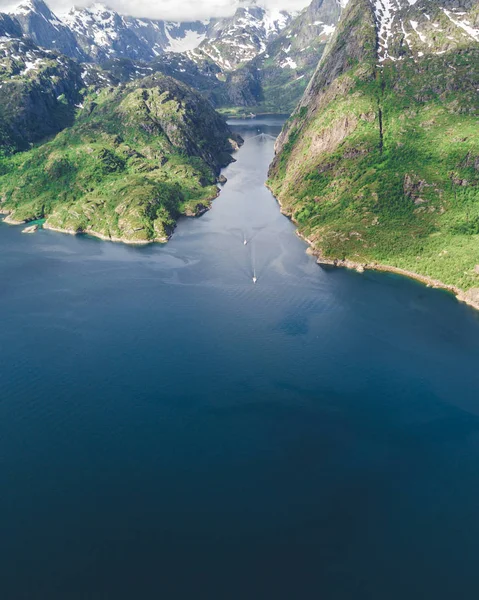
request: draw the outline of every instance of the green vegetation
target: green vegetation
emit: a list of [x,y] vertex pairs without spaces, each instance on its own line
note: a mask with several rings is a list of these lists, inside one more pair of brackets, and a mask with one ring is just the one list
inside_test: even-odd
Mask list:
[[13,39],[3,38],[0,42],[0,156],[20,150],[28,149],[30,145],[56,133],[74,122],[76,110],[75,105],[82,102],[81,90],[85,87],[81,76],[81,67],[73,61],[56,53],[42,50],[37,47],[28,39]]
[[84,108],[79,111],[73,126],[64,130],[51,140],[26,152],[5,156],[0,161],[0,209],[11,212],[10,218],[21,221],[46,218],[45,226],[73,232],[90,232],[107,238],[139,243],[154,241],[165,241],[172,230],[179,215],[194,215],[206,209],[217,193],[216,176],[220,168],[230,162],[234,143],[229,130],[222,118],[195,92],[168,77],[154,76],[131,85],[105,89],[86,98]]
[[[305,98],[283,133],[281,151],[272,166],[269,183],[285,210],[324,258],[352,261],[361,264],[383,264],[415,272],[467,290],[479,286],[479,176],[478,113],[479,49],[472,44],[463,46],[459,51],[429,53],[419,60],[407,55],[399,62],[386,62],[378,69],[375,46],[364,42],[368,26],[363,16],[352,15],[353,7],[315,81],[311,97]],[[350,48],[340,56],[341,50],[362,27],[361,60],[351,60],[359,48]],[[337,78],[327,81],[333,69],[343,72]]]

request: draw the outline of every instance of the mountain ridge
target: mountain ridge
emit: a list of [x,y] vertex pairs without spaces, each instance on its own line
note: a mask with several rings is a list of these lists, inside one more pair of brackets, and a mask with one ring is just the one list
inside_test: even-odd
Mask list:
[[479,49],[476,36],[478,5],[470,0],[397,2],[393,11],[381,1],[350,0],[334,36],[300,102],[277,142],[276,155],[270,170],[269,184],[282,205],[283,211],[295,220],[302,235],[309,240],[322,262],[363,266],[385,265],[411,272],[477,296],[479,266],[479,143],[477,137],[479,72]]
[[256,3],[240,3],[233,17],[190,23],[177,23],[125,16],[109,9],[105,5],[97,3],[85,8],[72,8],[61,21],[50,10],[43,0],[26,0],[10,15],[0,16],[0,27],[8,27],[11,35],[29,37],[39,46],[49,50],[55,50],[82,63],[98,64],[105,69],[105,78],[109,78],[107,71],[113,66],[120,81],[132,80],[153,72],[160,72],[174,77],[201,91],[215,106],[239,112],[245,107],[261,112],[291,112],[299,99],[336,25],[341,9],[337,0],[314,0],[310,6],[296,14],[267,9]]

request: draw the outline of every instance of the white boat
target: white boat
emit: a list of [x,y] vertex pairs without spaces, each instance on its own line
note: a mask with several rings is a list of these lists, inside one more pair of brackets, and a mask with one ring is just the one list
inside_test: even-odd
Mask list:
[[254,285],[257,281],[257,278],[255,274],[255,272],[254,272],[253,276],[252,280],[253,278],[253,280]]
[[246,239],[244,239],[244,245],[248,245],[246,244],[248,243]]

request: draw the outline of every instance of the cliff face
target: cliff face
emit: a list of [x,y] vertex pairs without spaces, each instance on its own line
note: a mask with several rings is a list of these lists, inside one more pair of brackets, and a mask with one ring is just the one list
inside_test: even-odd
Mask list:
[[71,30],[61,21],[55,15],[42,0],[25,0],[16,10],[13,16],[15,20],[19,25],[25,36],[29,38],[37,45],[48,49],[53,49],[67,56],[81,60],[86,58],[79,47]]
[[261,101],[265,109],[273,111],[277,110],[291,113],[312,76],[328,42],[332,38],[341,14],[341,6],[337,0],[314,0],[311,4],[298,15],[280,34],[277,38],[268,43],[264,52],[251,63],[250,69],[259,74],[262,92]]
[[0,37],[22,37],[22,32],[21,27],[18,21],[6,14],[0,13]]
[[217,193],[216,178],[220,168],[232,161],[231,154],[241,139],[235,139],[225,122],[199,94],[167,76],[153,76],[133,84],[91,92],[84,100],[84,106],[78,110],[73,126],[65,129],[52,140],[27,152],[17,153],[0,161],[0,210],[11,213],[8,217],[13,221],[26,221],[46,217],[46,226],[70,232],[88,232],[109,239],[138,243],[166,240],[180,214],[194,215],[204,211]]
[[479,53],[478,4],[469,0],[423,0],[411,5],[408,0],[351,0],[343,12],[339,26],[297,108],[278,139],[269,182],[287,214],[294,218],[302,232],[326,260],[347,260],[363,264],[382,263],[423,274],[464,289],[477,287],[479,283],[476,267],[479,262],[479,142],[477,135],[479,72]]
[[318,112],[327,107],[329,103],[342,96],[354,87],[357,80],[366,81],[374,80],[376,73],[376,29],[373,11],[370,0],[354,0],[346,6],[340,23],[322,57],[313,76],[291,118],[285,126],[276,143],[276,154],[271,171],[273,175],[280,159],[284,161],[284,157],[281,153],[293,130],[297,134],[300,129],[306,128]]

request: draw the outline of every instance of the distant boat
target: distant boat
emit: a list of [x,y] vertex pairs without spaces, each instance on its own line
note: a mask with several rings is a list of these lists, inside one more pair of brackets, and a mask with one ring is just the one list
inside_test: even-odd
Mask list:
[[248,245],[246,244],[248,243],[246,239],[244,239],[244,245]]
[[253,280],[254,285],[257,281],[257,278],[255,274],[255,272],[254,272],[253,276],[252,280],[253,278]]

